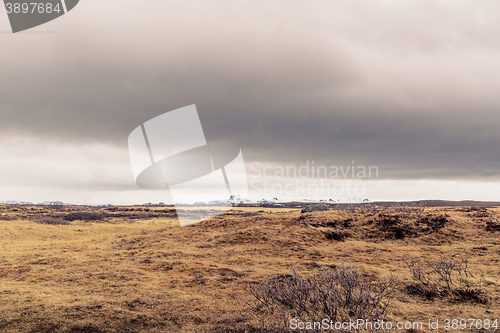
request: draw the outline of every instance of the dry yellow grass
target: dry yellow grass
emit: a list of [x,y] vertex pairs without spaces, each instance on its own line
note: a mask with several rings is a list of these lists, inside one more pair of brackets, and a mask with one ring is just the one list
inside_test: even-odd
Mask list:
[[[410,296],[401,288],[395,293],[388,319],[395,321],[427,321],[431,319],[499,319],[500,299],[499,232],[485,231],[485,221],[500,218],[500,208],[489,208],[481,213],[457,207],[428,208],[414,211],[337,210],[301,214],[300,209],[247,207],[238,207],[220,216],[191,226],[180,228],[167,207],[124,207],[111,210],[74,207],[0,206],[0,263],[0,332],[218,332],[256,328],[260,325],[248,303],[253,298],[247,291],[248,285],[278,274],[289,274],[290,265],[296,266],[299,272],[307,273],[344,262],[358,267],[368,280],[374,280],[392,272],[402,280],[403,285],[413,282],[403,256],[428,259],[469,257],[469,265],[475,275],[471,287],[483,290],[488,304],[453,301],[449,298],[429,300],[416,295]],[[409,221],[420,216],[447,214],[449,222],[441,229],[397,238],[392,231],[382,231],[377,225],[380,214],[397,215]],[[120,217],[96,221],[74,221],[67,225],[52,225],[35,223],[43,216],[61,216],[77,210],[90,210],[103,213],[121,213]],[[343,242],[332,239],[328,222],[352,219],[352,227],[347,230]],[[136,213],[136,219],[125,218]]]

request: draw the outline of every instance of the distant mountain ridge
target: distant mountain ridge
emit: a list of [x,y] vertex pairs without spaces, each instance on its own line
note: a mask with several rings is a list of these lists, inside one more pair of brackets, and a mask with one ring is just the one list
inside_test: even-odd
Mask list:
[[[371,201],[367,199],[352,199],[345,202],[336,201],[332,199],[327,199],[316,200],[306,199],[298,201],[282,201],[277,198],[269,199],[264,199],[253,201],[236,196],[232,196],[226,200],[217,200],[206,202],[199,202],[190,205],[213,205],[226,204],[257,205],[279,205],[283,206],[298,205],[297,207],[314,203],[325,203],[332,207],[357,206],[362,207],[366,205],[385,207],[403,206],[440,207],[469,206],[476,207],[489,207],[500,206],[500,202],[490,201],[483,201],[465,200],[459,201],[437,200],[401,201]],[[101,207],[124,206],[122,205],[103,204],[91,205],[66,203],[61,201],[45,201],[36,203],[23,201],[0,201],[0,204],[11,205],[53,206],[88,206]],[[136,205],[149,206],[164,206],[169,205],[162,202],[156,203],[149,202],[141,204],[130,204],[130,206]]]
[[21,205],[42,206],[90,206],[103,207],[114,206],[110,204],[89,205],[83,204],[77,204],[67,203],[60,201],[46,201],[35,203],[31,202],[19,201],[0,201],[0,204],[13,205]]
[[20,201],[0,201],[0,204],[4,204],[21,205],[30,205],[47,206],[66,205],[71,205],[73,204],[69,204],[59,201],[46,201],[37,203]]

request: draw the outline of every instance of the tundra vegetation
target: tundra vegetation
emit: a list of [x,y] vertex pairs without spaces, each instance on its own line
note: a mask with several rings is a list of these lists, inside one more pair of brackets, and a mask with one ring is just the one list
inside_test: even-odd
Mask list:
[[461,206],[347,205],[328,205],[328,210],[303,209],[307,206],[297,203],[282,205],[242,205],[216,217],[187,227],[179,228],[173,206],[92,207],[0,205],[0,332],[95,332],[288,332],[290,319],[297,318],[306,321],[322,320],[381,319],[397,322],[472,318],[498,320],[500,312],[500,208]]

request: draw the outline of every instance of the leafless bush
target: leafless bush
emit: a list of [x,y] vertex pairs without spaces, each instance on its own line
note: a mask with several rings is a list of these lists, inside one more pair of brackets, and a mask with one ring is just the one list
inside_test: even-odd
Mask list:
[[63,219],[67,221],[86,220],[94,221],[103,220],[105,216],[103,214],[91,212],[73,212],[75,213],[70,213],[63,217]]
[[475,218],[483,218],[490,217],[491,215],[491,214],[486,208],[482,207],[478,208],[474,207],[472,207],[468,210],[465,211],[470,212],[468,215],[468,217]]
[[419,232],[425,233],[434,232],[435,232],[441,229],[445,226],[450,222],[449,216],[445,214],[446,215],[440,215],[434,216],[430,215],[424,216],[419,218],[416,223],[419,228]]
[[320,221],[310,222],[309,225],[319,229],[327,240],[343,241],[347,238],[351,237],[351,232],[348,231],[348,229],[352,229],[354,226],[353,222],[354,222],[352,218],[348,218],[348,219],[328,221]]
[[469,268],[468,258],[457,261],[443,257],[434,261],[421,261],[414,259],[404,259],[413,278],[417,283],[410,284],[406,287],[406,291],[410,294],[415,294],[430,299],[437,297],[451,296],[455,296],[458,301],[476,300],[476,301],[484,304],[487,300],[483,297],[483,292],[479,289],[473,289],[469,288],[470,280],[475,278]]
[[491,232],[500,231],[500,223],[497,221],[487,221],[485,230]]
[[479,211],[484,209],[486,208],[482,207],[471,206],[469,207],[461,208],[457,209],[458,211],[467,212],[474,212]]
[[327,230],[322,230],[322,232],[326,238],[326,239],[331,240],[340,241],[344,241],[346,237],[347,238],[351,237],[351,233],[347,231],[343,230],[331,230],[325,229]]
[[359,208],[359,213],[369,215],[369,214],[374,215],[377,213],[384,211],[385,211],[389,208],[386,206],[380,206],[372,204],[365,204]]
[[57,225],[69,225],[69,222],[64,220],[60,218],[50,217],[43,217],[43,218],[35,220],[35,222],[40,224]]
[[433,215],[431,214],[423,216],[419,215],[415,216],[403,213],[393,214],[387,214],[379,213],[377,217],[371,222],[375,222],[375,227],[379,230],[385,233],[386,237],[398,239],[403,239],[409,237],[417,237],[423,234],[428,234],[436,232],[446,226],[450,222],[449,215]]
[[107,214],[108,219],[109,218],[116,218],[134,220],[140,219],[142,220],[158,218],[176,218],[177,216],[175,210],[168,211],[163,213],[157,211],[155,212],[142,212],[138,211],[130,210],[132,212],[128,213],[119,212],[117,213],[113,213]]
[[352,218],[349,218],[341,220],[325,221],[321,221],[309,222],[309,225],[315,227],[323,227],[339,229],[350,229],[354,227],[354,222],[355,222]]
[[482,289],[474,288],[458,288],[453,291],[454,301],[459,302],[470,302],[474,303],[485,304],[487,303],[487,299],[486,294]]
[[396,212],[403,213],[403,214],[416,217],[417,219],[422,217],[425,211],[425,208],[420,204],[414,204],[408,205],[404,204],[400,205],[398,204],[397,206],[393,208],[393,211]]
[[373,320],[384,319],[394,292],[399,283],[397,278],[391,275],[374,283],[369,283],[363,280],[357,268],[343,265],[318,272],[308,277],[301,277],[293,267],[289,276],[277,276],[272,279],[265,279],[260,283],[249,288],[249,292],[253,295],[254,302],[250,304],[256,316],[263,323],[273,315],[274,319],[286,324],[289,318],[302,318],[306,319],[329,318],[333,320],[345,320],[362,318]]
[[407,237],[417,236],[417,232],[414,224],[411,223],[406,216],[398,214],[395,215],[391,214],[384,214],[380,213],[377,219],[376,226],[379,230],[385,233],[387,237],[399,239],[403,239]]

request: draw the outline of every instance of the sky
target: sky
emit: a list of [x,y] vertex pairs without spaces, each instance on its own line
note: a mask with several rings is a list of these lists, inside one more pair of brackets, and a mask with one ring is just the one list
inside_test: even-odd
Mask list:
[[[79,204],[125,204],[173,200],[167,191],[142,189],[136,185],[129,157],[128,136],[138,125],[166,112],[195,103],[207,141],[225,141],[239,145],[245,161],[251,200],[277,196],[281,200],[313,199],[356,200],[412,200],[431,199],[500,201],[500,103],[497,90],[500,80],[500,3],[489,1],[364,0],[258,1],[114,0],[82,0],[71,12],[53,21],[23,32],[12,34],[5,9],[0,10],[0,200],[69,202]],[[327,169],[329,174],[314,178],[311,173],[319,165]],[[359,170],[378,170],[370,176],[357,175]],[[281,171],[299,170],[302,166],[302,176]]]

